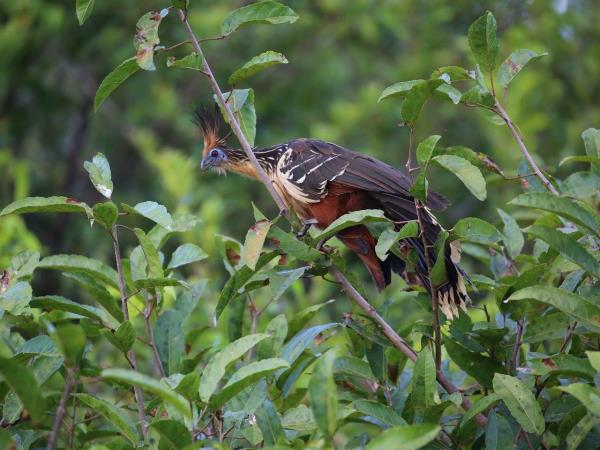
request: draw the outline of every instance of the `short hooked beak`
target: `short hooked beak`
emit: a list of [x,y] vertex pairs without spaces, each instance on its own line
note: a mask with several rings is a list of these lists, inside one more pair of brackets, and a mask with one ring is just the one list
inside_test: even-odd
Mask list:
[[201,170],[207,170],[211,168],[214,164],[214,159],[210,157],[206,157],[202,159],[201,164]]

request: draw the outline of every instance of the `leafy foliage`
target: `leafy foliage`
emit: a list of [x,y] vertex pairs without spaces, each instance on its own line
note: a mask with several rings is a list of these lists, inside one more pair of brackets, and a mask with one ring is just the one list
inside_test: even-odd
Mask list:
[[[379,209],[345,214],[325,229],[299,240],[285,220],[257,214],[251,228],[240,219],[240,203],[234,203],[237,238],[214,237],[217,226],[210,216],[230,206],[210,189],[194,184],[196,174],[177,152],[154,150],[155,142],[142,132],[128,131],[131,144],[143,146],[143,158],[156,169],[166,190],[178,200],[175,208],[162,193],[149,202],[113,188],[128,185],[123,171],[100,152],[83,166],[98,194],[84,196],[85,202],[67,197],[29,197],[25,188],[0,213],[0,230],[17,230],[41,228],[20,218],[22,214],[71,213],[76,227],[90,229],[95,239],[81,242],[76,251],[35,247],[26,235],[9,248],[0,279],[0,393],[3,425],[0,447],[143,448],[354,448],[359,449],[476,448],[597,448],[600,441],[597,340],[600,332],[598,220],[600,137],[592,127],[582,133],[582,155],[570,155],[562,162],[585,165],[578,173],[552,173],[551,182],[559,195],[546,190],[526,158],[518,169],[523,191],[510,200],[504,192],[511,181],[489,154],[458,146],[440,147],[437,133],[418,144],[413,192],[424,202],[430,183],[435,189],[438,166],[456,175],[447,190],[464,187],[480,201],[495,202],[490,215],[455,218],[434,249],[442,256],[447,241],[457,253],[460,243],[475,307],[442,327],[443,354],[436,354],[429,300],[413,280],[394,280],[401,288],[370,298],[373,307],[418,353],[407,352],[390,342],[369,316],[352,309],[335,287],[321,280],[333,264],[357,282],[352,264],[334,243],[323,249],[316,243],[352,226],[365,225],[378,235],[377,254],[383,261],[392,250],[405,260],[408,272],[414,263],[411,253],[403,254],[403,241],[421,237],[416,220],[394,228]],[[494,89],[533,84],[524,67],[546,54],[517,49],[502,63],[495,15],[488,11],[469,27],[467,40],[477,67],[443,66],[431,71],[431,55],[426,55],[429,78],[394,83],[380,94],[381,106],[395,112],[412,133],[423,123],[428,102],[474,107],[495,124],[506,125],[507,94]],[[95,110],[137,69],[156,70],[163,59],[158,33],[170,10],[145,13],[137,23],[136,55],[119,65],[99,84],[94,101]],[[299,15],[286,5],[268,0],[246,5],[230,13],[220,9],[221,37],[253,32],[253,24],[294,23]],[[247,87],[223,94],[250,143],[258,140],[255,90]],[[269,66],[288,62],[281,52],[264,51],[233,72],[228,81],[234,86]],[[207,62],[196,52],[179,58],[167,57],[166,66],[193,69],[180,76],[198,77]],[[101,5],[77,0],[75,12],[78,22],[89,27]],[[204,189],[201,226],[190,213],[198,213],[189,193],[194,187]],[[435,286],[445,282],[444,259],[439,257],[429,276]],[[171,1],[186,16],[200,8],[192,1]],[[65,282],[40,286],[51,270]],[[503,167],[517,170],[519,158],[503,158]],[[442,376],[460,388],[460,393],[440,382]],[[326,126],[312,119],[317,130],[327,135]],[[264,97],[260,82],[255,79],[257,96]],[[302,105],[291,91],[288,103]],[[168,89],[160,78],[156,92]],[[245,198],[241,190],[226,198]],[[322,80],[334,92],[335,81]],[[516,145],[502,145],[504,154]],[[506,126],[495,132],[510,134]]]

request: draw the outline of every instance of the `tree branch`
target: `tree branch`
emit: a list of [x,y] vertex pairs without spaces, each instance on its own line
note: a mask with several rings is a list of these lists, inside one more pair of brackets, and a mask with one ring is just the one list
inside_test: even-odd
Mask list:
[[[123,314],[125,320],[129,320],[128,305],[128,298],[121,261],[121,256],[118,238],[117,226],[113,225],[111,229],[111,235],[113,242],[116,267],[119,279],[119,287],[121,302],[121,306]],[[145,416],[145,410],[141,388],[135,384],[134,388],[134,392],[142,434],[145,440],[148,436],[148,431]],[[133,370],[137,371],[137,360],[135,352],[132,348],[126,355],[127,358]]]
[[232,129],[244,151],[255,168],[261,181],[265,186],[279,209],[280,215],[287,215],[287,208],[282,198],[275,189],[271,180],[258,162],[249,143],[240,127],[238,122],[230,109],[206,59],[200,46],[199,42],[190,25],[185,14],[182,10],[178,10],[179,15],[182,22],[191,41],[196,53],[202,58],[202,70],[209,80],[212,89],[217,99],[217,102],[226,115]]
[[165,377],[166,375],[155,341],[153,332],[150,320],[153,310],[153,301],[148,291],[146,291],[146,308],[144,312],[144,316],[146,328],[150,346],[152,350],[155,363],[155,365],[161,377]]
[[555,195],[560,195],[556,189],[542,172],[530,153],[525,144],[522,136],[520,132],[512,121],[508,114],[496,97],[494,97],[496,101],[496,107],[492,110],[502,118],[509,128],[521,151],[536,176],[537,176],[548,191]]
[[[417,354],[393,329],[379,314],[371,304],[367,301],[334,265],[329,269],[333,276],[341,285],[346,294],[368,315],[381,327],[383,333],[393,345],[412,361],[416,361]],[[462,398],[462,405],[465,410],[471,409],[471,402],[455,385],[450,382],[440,370],[436,370],[436,377],[439,384],[450,394],[455,392],[459,392]],[[479,413],[475,417],[476,422],[484,429],[487,425],[487,419],[483,414]]]
[[48,440],[47,446],[47,450],[52,450],[55,448],[59,432],[66,413],[66,404],[70,393],[76,382],[76,373],[74,368],[67,367],[67,375],[64,388],[56,413],[51,434]]

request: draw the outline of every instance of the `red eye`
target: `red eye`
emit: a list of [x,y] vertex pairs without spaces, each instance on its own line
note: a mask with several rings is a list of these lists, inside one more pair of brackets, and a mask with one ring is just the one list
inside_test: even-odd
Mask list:
[[217,150],[213,149],[210,154],[211,157],[215,158],[219,156],[219,152]]

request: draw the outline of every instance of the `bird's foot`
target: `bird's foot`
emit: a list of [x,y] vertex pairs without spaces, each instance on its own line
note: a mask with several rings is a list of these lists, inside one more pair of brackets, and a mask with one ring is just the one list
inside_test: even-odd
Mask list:
[[307,233],[311,227],[313,225],[317,223],[318,222],[314,219],[310,219],[312,220],[304,221],[301,230],[296,233],[296,237],[298,240],[302,240]]
[[330,240],[333,236],[331,236],[320,240],[317,244],[315,248],[318,251],[323,252],[329,254],[333,250],[331,247],[325,246],[325,243]]

